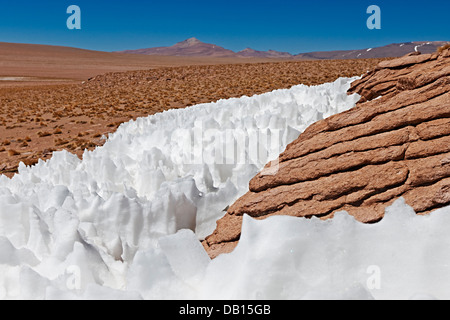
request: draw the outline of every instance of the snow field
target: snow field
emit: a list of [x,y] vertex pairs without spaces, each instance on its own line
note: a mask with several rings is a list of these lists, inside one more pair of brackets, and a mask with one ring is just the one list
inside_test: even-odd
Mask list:
[[224,299],[373,298],[448,297],[445,287],[449,279],[446,273],[450,260],[443,247],[450,240],[444,231],[448,223],[445,212],[427,217],[416,217],[409,207],[399,201],[392,207],[386,219],[375,225],[362,225],[343,213],[331,221],[309,220],[279,217],[257,222],[245,216],[241,241],[234,252],[211,261],[198,241],[211,233],[224,208],[248,191],[248,182],[268,161],[273,159],[308,126],[317,121],[354,106],[359,97],[345,94],[353,79],[342,79],[316,87],[299,86],[251,97],[235,98],[157,114],[121,125],[102,147],[84,154],[83,161],[66,152],[57,152],[50,160],[31,167],[20,166],[18,175],[11,179],[0,177],[0,299]]

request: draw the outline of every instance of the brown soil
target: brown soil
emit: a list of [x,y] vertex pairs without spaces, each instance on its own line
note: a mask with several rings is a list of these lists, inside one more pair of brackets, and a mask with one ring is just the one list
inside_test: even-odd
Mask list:
[[[270,59],[251,58],[192,57],[162,56],[151,56],[136,54],[126,54],[96,51],[66,47],[43,45],[7,43],[0,42],[0,87],[5,87],[39,85],[79,83],[97,75],[109,72],[120,72],[167,67],[193,65],[208,65],[274,61]],[[7,78],[25,77],[25,79],[13,80]]]
[[[366,60],[342,60],[217,64],[217,59],[214,65],[193,65],[170,67],[155,66],[148,70],[106,73],[81,82],[86,76],[113,67],[103,68],[95,67],[90,68],[82,67],[77,75],[67,77],[73,84],[57,84],[65,75],[48,71],[42,72],[37,69],[20,72],[11,70],[10,75],[32,77],[37,77],[36,83],[27,81],[9,81],[9,85],[0,86],[0,172],[10,177],[16,172],[20,162],[30,165],[34,164],[40,159],[49,159],[53,151],[64,149],[81,156],[85,149],[91,150],[104,143],[102,136],[115,131],[120,124],[139,117],[146,116],[172,108],[181,108],[192,105],[233,97],[258,94],[299,84],[314,85],[333,81],[340,77],[346,77],[364,74],[385,59],[370,59]],[[41,79],[50,79],[52,75],[56,82],[50,84]],[[137,63],[136,68],[144,68],[144,64]],[[73,79],[79,79],[75,85]]]

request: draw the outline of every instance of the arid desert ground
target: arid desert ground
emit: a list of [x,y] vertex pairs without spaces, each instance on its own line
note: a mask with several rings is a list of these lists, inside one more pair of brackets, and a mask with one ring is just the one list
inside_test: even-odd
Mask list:
[[127,121],[173,108],[180,108],[233,97],[249,96],[301,84],[314,85],[333,81],[340,77],[361,76],[384,59],[301,61],[290,61],[263,59],[228,58],[166,57],[98,52],[71,48],[31,45],[0,44],[0,173],[12,177],[20,164],[33,165],[40,159],[49,159],[54,151],[65,149],[81,157],[85,149],[91,150],[104,143],[103,137],[112,132],[122,123]]

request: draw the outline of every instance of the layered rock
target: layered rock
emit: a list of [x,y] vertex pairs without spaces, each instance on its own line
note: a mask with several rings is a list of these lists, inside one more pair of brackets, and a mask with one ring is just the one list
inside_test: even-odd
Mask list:
[[386,207],[402,196],[419,214],[427,214],[438,208],[450,205],[450,49],[438,53],[421,55],[414,53],[395,60],[381,62],[377,68],[353,83],[348,93],[357,93],[361,95],[361,99],[355,108],[315,123],[303,132],[280,156],[277,166],[270,164],[249,183],[250,191],[230,206],[225,216],[218,221],[216,230],[202,243],[212,258],[223,252],[230,252],[239,240],[242,220],[244,213],[259,220],[274,215],[285,215],[308,218],[315,216],[324,219],[332,218],[336,212],[345,210],[361,222],[374,223],[383,218]]

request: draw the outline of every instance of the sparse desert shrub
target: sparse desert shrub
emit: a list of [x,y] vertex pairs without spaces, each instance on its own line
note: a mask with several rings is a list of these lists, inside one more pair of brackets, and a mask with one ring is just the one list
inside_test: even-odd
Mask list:
[[51,136],[52,134],[46,131],[42,132],[41,131],[37,133],[38,136],[42,138],[43,137]]
[[71,143],[69,144],[64,148],[67,148],[69,150],[74,150],[76,148],[76,144],[75,143]]
[[56,139],[54,139],[55,145],[56,146],[60,146],[65,145],[69,143],[69,141],[64,139],[58,138]]
[[53,134],[62,134],[63,133],[61,129],[60,128],[56,128],[53,132]]
[[81,137],[89,135],[89,132],[85,131],[86,132],[80,132],[78,133],[78,137]]
[[4,140],[2,144],[4,145],[2,146],[9,146],[11,144],[10,140],[6,139],[7,140]]
[[8,150],[8,156],[11,156],[9,157],[20,155],[20,152],[17,151],[13,149],[9,149],[11,150]]
[[27,166],[32,166],[38,163],[39,160],[35,158],[28,158],[21,161]]
[[440,54],[441,53],[445,50],[448,49],[450,49],[450,43],[447,44],[438,48],[437,50]]
[[92,142],[90,140],[89,142],[83,143],[78,147],[82,150],[91,148],[95,148],[96,146],[97,145]]

